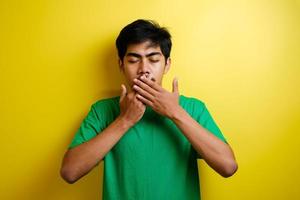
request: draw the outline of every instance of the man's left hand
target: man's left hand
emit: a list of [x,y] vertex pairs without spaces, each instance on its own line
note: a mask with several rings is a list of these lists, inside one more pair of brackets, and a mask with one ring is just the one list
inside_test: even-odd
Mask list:
[[134,83],[133,89],[138,93],[136,97],[145,104],[150,106],[155,111],[160,114],[169,118],[173,118],[175,114],[178,110],[180,108],[179,101],[178,81],[176,77],[173,80],[173,85],[172,92],[167,91],[154,81],[150,80],[144,76],[141,76],[140,79],[134,79]]

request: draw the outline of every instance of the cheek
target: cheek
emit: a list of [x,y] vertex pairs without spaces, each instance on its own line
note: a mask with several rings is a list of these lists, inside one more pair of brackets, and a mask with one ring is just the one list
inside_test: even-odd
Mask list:
[[163,79],[165,67],[166,67],[165,62],[161,63],[161,64],[158,70],[157,71],[156,77],[158,82],[161,84],[162,79]]
[[154,76],[159,77],[161,77],[163,75],[164,71],[165,65],[161,63],[158,63],[157,66],[156,66],[153,68],[153,72]]
[[129,77],[133,76],[136,72],[134,67],[133,66],[129,66],[128,65],[124,66],[124,72],[127,77]]
[[136,72],[133,67],[125,66],[124,67],[124,74],[125,78],[131,87],[133,84],[133,79],[136,78]]

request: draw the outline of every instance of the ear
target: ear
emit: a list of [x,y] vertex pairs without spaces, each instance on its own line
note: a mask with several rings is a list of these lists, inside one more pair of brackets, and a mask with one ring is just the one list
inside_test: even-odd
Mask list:
[[119,67],[122,72],[124,72],[124,63],[123,62],[119,57],[118,61]]
[[166,63],[164,70],[164,74],[165,74],[169,71],[171,64],[171,59],[172,58],[168,57]]

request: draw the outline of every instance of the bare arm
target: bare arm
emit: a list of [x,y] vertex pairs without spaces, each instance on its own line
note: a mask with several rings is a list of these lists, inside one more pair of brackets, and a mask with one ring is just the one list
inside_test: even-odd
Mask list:
[[158,84],[147,79],[143,77],[139,79],[134,80],[135,84],[134,89],[138,92],[137,98],[146,104],[150,106],[158,113],[171,119],[177,126],[182,132],[189,141],[194,148],[202,157],[208,164],[211,167],[217,172],[224,177],[228,177],[232,175],[236,172],[237,168],[237,164],[230,146],[226,144],[204,128],[189,115],[179,104],[179,96],[178,83],[177,79],[173,79],[173,89],[171,93],[167,91]]
[[74,148],[70,149],[66,152],[63,160],[62,167],[60,172],[62,177],[69,183],[74,183],[83,176],[87,174],[97,163],[103,159],[103,158],[110,150],[120,139],[129,128],[126,122],[121,118],[117,118],[114,122],[110,124],[107,128],[95,137],[89,141],[82,144]]
[[133,91],[127,94],[126,87],[122,85],[122,94],[120,98],[120,114],[110,125],[94,138],[74,148],[70,149],[65,153],[62,164],[61,168],[60,173],[63,179],[69,183],[73,183],[85,175],[99,163],[104,157],[116,144],[128,130],[131,127],[137,122],[138,122],[143,115],[145,110],[145,105],[136,98],[136,95]]
[[180,107],[178,107],[173,117],[171,118],[172,120],[182,132],[197,152],[206,162],[212,168],[217,172],[224,177],[229,177],[233,175],[236,171],[238,167],[233,153],[229,145],[225,143],[211,133],[192,118],[185,110]]

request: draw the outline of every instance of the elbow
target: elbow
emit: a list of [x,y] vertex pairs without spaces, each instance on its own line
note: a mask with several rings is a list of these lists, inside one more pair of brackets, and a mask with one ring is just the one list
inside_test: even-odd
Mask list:
[[225,177],[223,178],[228,178],[235,174],[238,169],[238,166],[236,162],[235,161],[231,161],[228,165],[227,163],[227,166],[226,166],[221,174],[221,176]]
[[72,184],[76,182],[78,180],[75,174],[75,173],[68,169],[65,168],[67,167],[62,167],[60,171],[60,175],[67,183]]

